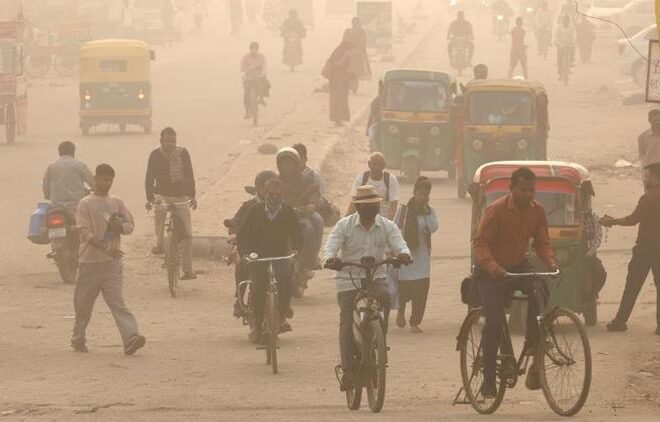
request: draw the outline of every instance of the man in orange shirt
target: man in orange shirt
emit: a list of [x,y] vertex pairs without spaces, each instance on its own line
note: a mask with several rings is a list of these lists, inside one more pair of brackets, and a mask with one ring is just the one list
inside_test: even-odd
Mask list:
[[[486,321],[483,334],[484,382],[480,390],[485,399],[496,396],[496,358],[506,316],[504,309],[515,289],[527,294],[531,294],[531,284],[524,279],[517,279],[505,283],[505,272],[518,273],[534,271],[527,255],[530,239],[534,240],[534,248],[541,259],[552,272],[557,268],[550,244],[547,218],[543,206],[534,200],[536,175],[528,168],[522,167],[512,173],[510,187],[510,194],[497,200],[486,209],[476,237],[473,241],[473,253],[477,261],[476,275],[482,306]],[[525,349],[527,354],[532,356],[539,336],[535,318],[538,312],[536,302],[532,300],[529,303]],[[533,362],[527,375],[526,386],[530,389],[540,388],[535,362]]]
[[516,20],[516,26],[511,31],[512,46],[511,47],[510,63],[509,78],[512,78],[515,69],[518,63],[520,63],[523,73],[525,79],[528,79],[527,62],[527,54],[525,40],[526,31],[523,27],[523,19],[519,16]]

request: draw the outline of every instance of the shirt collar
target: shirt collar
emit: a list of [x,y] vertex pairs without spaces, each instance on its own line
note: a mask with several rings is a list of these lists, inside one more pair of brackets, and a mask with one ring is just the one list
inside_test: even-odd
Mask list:
[[377,215],[374,223],[371,229],[367,230],[361,223],[360,218],[358,213],[357,212],[353,214],[355,218],[354,221],[354,227],[358,227],[361,228],[366,231],[371,231],[377,227],[380,228],[382,227],[382,218],[384,218],[380,215]]
[[[516,205],[514,200],[513,199],[512,194],[508,194],[506,198],[506,203],[507,209],[520,213],[524,212],[526,210],[521,209]],[[530,209],[534,209],[536,206],[536,202],[534,199],[530,205]]]

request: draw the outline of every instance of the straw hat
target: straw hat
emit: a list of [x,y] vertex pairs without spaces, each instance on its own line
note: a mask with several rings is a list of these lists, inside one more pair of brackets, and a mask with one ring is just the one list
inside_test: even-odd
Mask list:
[[353,204],[370,204],[379,203],[383,200],[378,194],[374,186],[370,185],[364,185],[357,188],[356,193],[353,197]]

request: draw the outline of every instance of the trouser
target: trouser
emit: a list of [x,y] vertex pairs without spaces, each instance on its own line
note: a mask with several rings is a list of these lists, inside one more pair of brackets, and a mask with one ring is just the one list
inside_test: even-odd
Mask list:
[[122,287],[123,283],[123,268],[121,260],[114,260],[96,263],[81,263],[79,269],[79,273],[74,295],[75,320],[71,342],[73,346],[83,345],[87,342],[85,332],[91,318],[94,305],[99,293],[101,293],[114,318],[120,332],[125,348],[130,338],[138,334],[138,327],[136,319],[126,306],[123,297]]
[[569,71],[573,65],[575,53],[575,47],[557,47],[557,63],[558,71],[561,71],[562,61],[563,57],[566,55],[568,62]]
[[[337,297],[340,313],[339,341],[341,362],[342,370],[349,371],[354,369],[354,358],[356,354],[356,346],[354,341],[353,332],[355,301],[358,291],[356,290],[338,292]],[[383,326],[384,333],[387,334],[390,306],[389,293],[387,285],[384,279],[375,281],[376,294],[384,309]]]
[[[496,361],[498,349],[501,343],[504,325],[506,321],[505,308],[510,301],[513,293],[518,290],[529,296],[529,302],[526,326],[526,346],[535,346],[539,337],[539,331],[536,321],[536,317],[539,311],[536,299],[532,295],[532,284],[526,279],[513,279],[505,284],[491,279],[483,270],[477,269],[477,277],[482,309],[485,317],[485,324],[482,334],[482,339],[484,374],[484,383],[494,385],[496,374]],[[525,263],[508,271],[515,273],[519,273],[533,271],[533,267],[529,263]]]
[[509,78],[511,78],[517,65],[520,64],[523,72],[524,78],[526,79],[528,78],[527,61],[527,53],[525,49],[512,49],[510,56],[510,65]]
[[[184,226],[187,236],[180,240],[180,245],[182,249],[182,264],[184,273],[193,273],[193,260],[192,237],[192,223],[190,207],[187,205],[181,205],[176,207],[176,214],[180,219]],[[164,233],[167,210],[163,207],[155,207],[155,231],[157,239],[157,244],[160,248],[164,248]],[[164,204],[185,202],[189,200],[188,196],[176,197],[161,195],[155,196],[156,201]]]
[[656,319],[657,327],[660,327],[660,244],[637,244],[633,249],[633,255],[628,267],[628,272],[625,286],[619,309],[614,320],[621,323],[626,323],[630,316],[642,287],[649,273],[653,273],[654,280],[656,287]]
[[314,212],[300,217],[299,222],[301,226],[303,238],[303,251],[301,251],[303,265],[305,269],[314,269],[317,263],[318,256],[322,243],[324,224],[324,220],[318,212]]
[[[251,282],[251,290],[253,302],[253,309],[257,324],[260,323],[264,316],[264,310],[267,290],[269,286],[268,271],[268,263],[254,263],[249,265],[249,271]],[[291,298],[291,288],[293,273],[293,264],[289,261],[279,261],[273,263],[274,276],[277,282],[278,290],[278,308],[280,319],[283,319],[289,310]]]
[[424,279],[405,281],[399,281],[399,285],[398,289],[399,295],[399,312],[405,313],[405,310],[407,302],[412,302],[412,313],[409,321],[411,326],[417,326],[421,324],[425,311],[430,284],[429,278]]

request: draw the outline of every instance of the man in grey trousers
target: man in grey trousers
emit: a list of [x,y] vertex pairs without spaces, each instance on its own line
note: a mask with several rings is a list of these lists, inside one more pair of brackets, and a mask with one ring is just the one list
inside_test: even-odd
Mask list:
[[131,355],[146,344],[145,337],[139,334],[136,320],[125,304],[122,291],[123,277],[122,259],[124,255],[120,248],[121,236],[133,233],[134,225],[133,217],[121,199],[109,194],[115,175],[114,169],[107,164],[101,164],[96,168],[94,192],[82,200],[77,209],[76,221],[80,240],[79,257],[80,269],[74,296],[74,304],[76,316],[71,343],[76,352],[87,352],[85,331],[90,319],[97,296],[102,293],[105,301],[110,309],[120,331],[126,355]]

